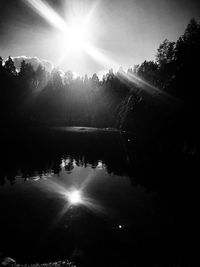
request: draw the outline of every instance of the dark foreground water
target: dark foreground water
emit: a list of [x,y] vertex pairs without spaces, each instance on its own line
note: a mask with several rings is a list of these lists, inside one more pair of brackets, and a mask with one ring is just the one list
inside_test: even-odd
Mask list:
[[[154,144],[138,144],[133,135],[125,133],[121,134],[108,129],[100,130],[84,128],[54,128],[56,129],[37,130],[12,134],[4,133],[1,143],[1,154],[3,158],[0,171],[0,252],[15,259],[20,263],[43,262],[65,259],[74,260],[82,266],[125,266],[131,262],[130,266],[147,264],[150,266],[155,264],[168,266],[173,264],[192,265],[193,257],[198,252],[198,246],[194,246],[194,242],[198,237],[198,219],[193,217],[193,193],[189,185],[193,178],[191,171],[196,165],[183,168],[184,160],[177,157],[177,152],[172,153],[167,142],[165,147]],[[77,189],[81,195],[80,203],[70,203],[69,193]],[[190,182],[186,181],[185,176],[190,174]]]

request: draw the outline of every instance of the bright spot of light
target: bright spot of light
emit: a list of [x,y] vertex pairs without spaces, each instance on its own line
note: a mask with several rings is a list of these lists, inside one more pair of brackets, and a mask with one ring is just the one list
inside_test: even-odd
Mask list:
[[86,53],[97,62],[103,66],[103,67],[108,69],[111,68],[115,71],[118,69],[118,64],[107,56],[106,55],[105,53],[100,51],[100,49],[98,49],[93,45],[91,43],[87,43],[84,48]]
[[75,56],[77,52],[84,50],[87,44],[91,42],[92,30],[92,26],[93,24],[91,20],[92,18],[93,9],[89,10],[83,14],[77,7],[76,10],[67,16],[69,18],[65,19],[58,15],[51,6],[46,3],[46,1],[40,0],[25,0],[23,1],[36,11],[36,12],[53,26],[58,29],[60,34],[59,41],[53,43],[55,44],[60,51],[64,57],[66,54],[70,53],[70,56]]
[[70,62],[75,62],[76,59],[78,63],[81,57],[87,54],[105,69],[112,68],[117,71],[118,65],[106,55],[105,56],[105,51],[101,51],[97,48],[93,44],[96,39],[97,30],[94,30],[96,24],[95,15],[95,11],[98,1],[94,1],[94,4],[88,9],[86,4],[85,8],[86,12],[82,12],[81,6],[74,6],[71,11],[69,11],[65,19],[58,14],[52,7],[43,0],[22,0],[27,4],[50,24],[58,30],[55,36],[52,48],[59,52],[60,56],[60,65],[66,58]]
[[74,53],[79,52],[84,49],[86,45],[90,40],[90,30],[86,23],[82,23],[84,22],[84,18],[82,22],[82,20],[81,18],[77,19],[74,18],[68,25],[67,29],[66,27],[66,32],[62,34],[63,41],[64,47],[64,51],[67,50],[72,53]]
[[68,192],[67,191],[66,196],[68,200],[70,203],[71,204],[77,204],[82,202],[81,192],[78,190],[74,190],[70,192]]

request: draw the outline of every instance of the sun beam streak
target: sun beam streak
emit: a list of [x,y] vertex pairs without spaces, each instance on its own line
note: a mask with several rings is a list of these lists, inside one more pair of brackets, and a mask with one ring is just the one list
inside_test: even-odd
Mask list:
[[145,81],[136,75],[131,73],[120,72],[121,76],[130,83],[134,85],[136,85],[142,90],[143,90],[150,95],[155,96],[159,96],[160,101],[162,96],[164,101],[169,103],[171,105],[172,103],[175,107],[179,102],[179,100],[163,91],[146,81]]
[[25,0],[23,1],[27,4],[33,9],[42,17],[46,19],[50,24],[58,29],[63,32],[66,32],[68,29],[68,27],[66,23],[47,3],[45,3],[41,0],[29,0],[25,1]]
[[85,52],[95,60],[102,65],[102,67],[109,69],[112,68],[116,70],[117,70],[118,66],[118,64],[112,60],[110,59],[101,52],[96,47],[91,44],[87,43],[84,47]]
[[[158,88],[145,81],[136,75],[131,73],[127,73],[123,71],[119,71],[120,75],[126,80],[130,83],[136,85],[140,88],[146,91],[151,94],[157,94],[161,92]],[[123,80],[122,81],[123,83]]]

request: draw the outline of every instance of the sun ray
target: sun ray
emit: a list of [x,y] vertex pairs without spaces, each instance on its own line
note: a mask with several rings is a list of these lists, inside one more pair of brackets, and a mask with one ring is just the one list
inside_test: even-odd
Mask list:
[[118,64],[112,60],[110,59],[98,49],[94,46],[93,45],[88,43],[84,47],[85,52],[91,57],[105,68],[108,69],[112,68],[113,69],[117,70],[118,66]]
[[33,9],[42,17],[53,26],[59,30],[63,32],[66,32],[68,28],[67,24],[47,3],[45,3],[41,0],[29,0],[25,1],[25,0],[23,1],[30,6]]
[[117,68],[117,64],[106,56],[90,42],[90,32],[91,30],[89,26],[92,24],[92,18],[98,2],[92,5],[85,17],[79,17],[78,12],[75,17],[65,21],[65,20],[54,11],[48,4],[41,0],[28,0],[24,1],[41,16],[53,26],[58,29],[61,33],[60,32],[61,39],[60,37],[59,43],[61,43],[61,47],[63,51],[62,58],[62,62],[66,57],[66,56],[73,53],[76,54],[82,50],[86,53],[105,68]]
[[167,101],[170,105],[172,104],[177,105],[179,101],[179,100],[165,92],[157,87],[142,79],[135,74],[123,72],[120,72],[120,73],[125,80],[126,80],[131,84],[136,85],[142,90],[143,90],[150,95],[155,96],[159,96],[160,101],[163,98],[166,103]]

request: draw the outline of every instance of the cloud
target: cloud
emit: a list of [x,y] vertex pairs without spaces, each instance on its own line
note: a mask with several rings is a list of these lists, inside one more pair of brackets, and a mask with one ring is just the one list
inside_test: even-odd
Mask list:
[[12,58],[14,62],[15,68],[19,70],[21,65],[21,63],[24,59],[26,63],[30,63],[33,67],[35,71],[38,67],[40,63],[47,71],[51,72],[54,67],[52,63],[53,62],[51,62],[47,60],[40,60],[39,58],[35,57],[19,56],[15,57],[12,57]]

